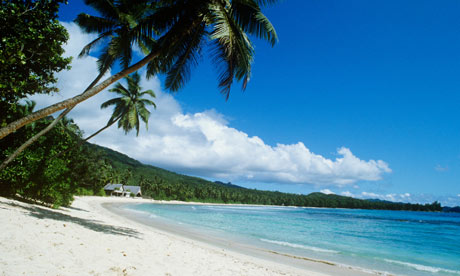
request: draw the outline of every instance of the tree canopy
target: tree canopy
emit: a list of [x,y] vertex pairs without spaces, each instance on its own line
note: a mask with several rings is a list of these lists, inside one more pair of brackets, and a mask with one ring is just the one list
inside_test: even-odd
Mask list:
[[47,93],[59,91],[54,85],[57,81],[55,73],[65,69],[69,69],[70,58],[63,57],[64,50],[61,45],[68,40],[68,34],[66,30],[57,19],[58,6],[65,0],[49,0],[45,1],[23,0],[3,0],[0,9],[0,32],[2,36],[0,42],[0,99],[2,103],[13,103],[27,96],[39,93]]
[[110,125],[118,121],[118,128],[122,128],[126,134],[134,128],[136,129],[136,135],[139,135],[140,125],[140,119],[145,123],[147,130],[148,128],[148,121],[150,113],[146,106],[152,106],[156,108],[156,104],[152,101],[143,97],[147,95],[155,99],[155,93],[151,90],[141,91],[142,87],[140,85],[140,76],[137,72],[131,75],[126,77],[125,79],[128,85],[127,88],[120,83],[117,83],[114,88],[110,89],[110,92],[117,94],[121,96],[107,101],[101,105],[101,108],[106,108],[113,105],[114,107],[113,113],[107,125]]
[[[163,73],[167,74],[165,86],[175,92],[182,87],[189,78],[191,67],[197,64],[202,51],[202,45],[207,41],[212,47],[211,56],[219,70],[218,80],[221,91],[228,98],[234,80],[242,81],[244,90],[249,80],[254,51],[250,36],[266,40],[273,45],[278,40],[274,27],[261,11],[261,7],[278,1],[275,0],[268,1],[246,0],[182,0],[180,1],[149,1],[151,14],[145,14],[145,24],[139,25],[137,35],[144,35],[156,42],[149,48],[149,53],[142,59],[108,78],[97,85],[72,98],[65,100],[42,109],[30,115],[15,121],[0,129],[0,139],[29,123],[45,117],[63,109],[71,109],[76,105],[95,95],[113,83],[147,65],[147,76]],[[94,6],[107,5],[115,6],[126,1],[116,1],[86,0],[86,3]],[[102,35],[106,30],[104,24],[96,24],[96,31]],[[134,18],[129,13],[124,16]],[[104,13],[103,17],[112,17]],[[120,35],[116,31],[111,35]]]

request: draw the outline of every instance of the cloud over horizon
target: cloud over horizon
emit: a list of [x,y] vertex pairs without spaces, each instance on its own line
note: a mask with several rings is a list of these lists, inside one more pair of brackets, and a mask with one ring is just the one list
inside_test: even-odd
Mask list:
[[[419,193],[413,194],[405,192],[406,193],[383,193],[367,192],[365,191],[353,193],[347,190],[340,192],[340,195],[350,197],[361,199],[378,199],[387,201],[398,202],[406,202],[424,204],[430,204],[435,201],[442,202],[442,206],[456,206],[460,205],[459,199],[454,196],[450,195],[436,195]],[[327,193],[335,194],[333,191],[327,190],[321,190],[322,193],[329,194]]]
[[[362,180],[369,181],[381,180],[384,174],[392,172],[388,164],[381,160],[363,160],[356,156],[346,147],[338,147],[336,159],[329,159],[313,152],[303,143],[267,145],[260,137],[250,136],[243,131],[231,127],[222,114],[215,110],[208,110],[191,114],[184,113],[178,102],[169,94],[163,93],[158,78],[147,81],[143,78],[141,84],[144,90],[153,89],[158,97],[154,100],[158,108],[152,111],[147,132],[143,125],[138,138],[132,133],[125,135],[115,125],[95,137],[92,142],[119,151],[143,162],[185,173],[234,181],[239,180],[262,182],[346,186]],[[40,108],[82,92],[97,74],[97,69],[94,56],[83,59],[76,58],[82,47],[95,37],[83,34],[74,23],[63,23],[70,33],[70,40],[66,47],[66,55],[74,56],[71,71],[60,73],[58,86],[62,92],[58,95],[52,97],[43,95],[34,97]],[[105,91],[76,107],[70,115],[84,131],[88,135],[105,125],[109,118],[112,110],[99,108],[100,104],[110,98],[110,94]]]

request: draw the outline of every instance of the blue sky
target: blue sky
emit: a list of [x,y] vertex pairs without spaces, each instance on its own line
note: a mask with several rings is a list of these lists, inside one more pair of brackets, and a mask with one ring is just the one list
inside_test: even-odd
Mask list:
[[[337,150],[344,147],[362,162],[381,161],[388,165],[388,170],[382,167],[362,168],[367,174],[372,169],[378,169],[367,175],[360,171],[351,177],[351,183],[327,183],[329,176],[321,178],[305,173],[305,177],[294,180],[290,178],[282,179],[285,172],[278,172],[257,177],[248,176],[249,169],[245,169],[246,177],[236,177],[237,169],[217,171],[206,166],[188,167],[184,164],[176,166],[164,159],[153,160],[148,158],[155,152],[130,154],[133,150],[119,146],[103,137],[94,142],[119,150],[147,163],[214,180],[230,181],[248,187],[303,193],[320,191],[364,197],[375,197],[416,202],[439,200],[447,205],[460,204],[460,16],[460,1],[323,1],[287,0],[264,10],[276,28],[279,38],[277,45],[272,48],[266,43],[255,40],[256,53],[251,80],[246,91],[241,92],[239,84],[235,86],[228,101],[218,92],[216,72],[206,55],[194,71],[186,87],[172,97],[165,92],[161,95],[182,114],[181,125],[187,127],[209,125],[203,118],[212,118],[219,128],[263,140],[263,147],[275,152],[283,151],[278,145],[296,145],[300,142],[311,152],[330,162],[342,157]],[[91,12],[79,0],[74,0],[60,10],[60,21],[71,22],[80,11]],[[162,76],[153,85],[161,90]],[[302,147],[291,147],[288,152],[298,151],[302,153]],[[202,153],[204,148],[198,148],[192,155]],[[153,135],[150,127],[156,122],[151,118],[149,133]],[[251,153],[251,158],[258,159],[257,155]],[[194,139],[187,136],[188,143]],[[221,160],[211,159],[218,164]],[[122,131],[118,131],[121,140]]]

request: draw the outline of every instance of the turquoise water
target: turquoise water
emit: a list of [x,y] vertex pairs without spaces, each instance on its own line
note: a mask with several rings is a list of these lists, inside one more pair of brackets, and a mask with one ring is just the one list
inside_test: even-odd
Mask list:
[[137,204],[126,206],[130,209],[139,211],[196,229],[200,229],[204,232],[229,237],[240,237],[255,246],[295,255],[324,260],[369,270],[401,275],[460,275],[460,215],[451,213],[438,213],[368,210],[328,209],[283,207],[201,205]]

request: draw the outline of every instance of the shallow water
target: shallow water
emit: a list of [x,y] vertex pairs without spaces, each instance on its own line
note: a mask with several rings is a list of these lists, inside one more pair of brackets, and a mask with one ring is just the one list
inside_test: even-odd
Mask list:
[[330,261],[340,264],[349,265],[363,269],[401,275],[460,275],[460,214],[395,211],[304,208],[287,207],[253,206],[146,204],[134,204],[124,207],[133,211],[140,211],[152,218],[160,218],[189,227],[208,235],[214,235],[231,239],[240,239],[255,246],[289,254]]

